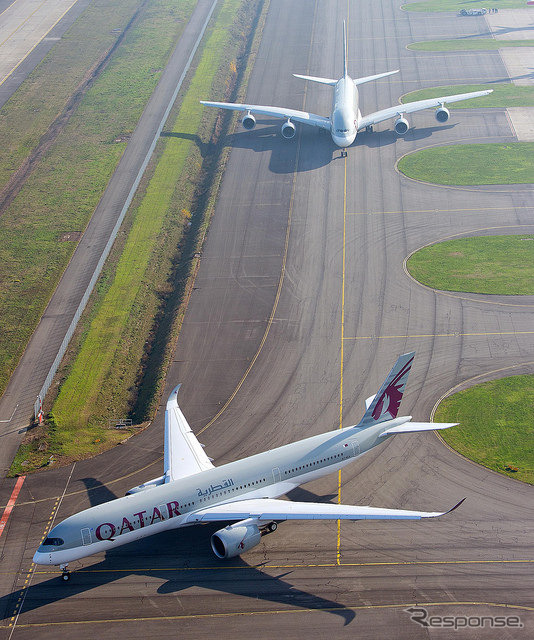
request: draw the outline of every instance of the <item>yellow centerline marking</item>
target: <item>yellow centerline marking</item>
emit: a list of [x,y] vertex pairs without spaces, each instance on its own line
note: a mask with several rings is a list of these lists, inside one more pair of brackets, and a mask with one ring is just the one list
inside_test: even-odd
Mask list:
[[[345,281],[346,259],[346,226],[347,204],[347,168],[348,158],[345,154],[344,163],[343,202],[343,223],[342,246],[342,271],[341,294],[341,324],[340,347],[340,373],[339,412],[339,429],[343,428],[343,385],[344,363],[344,330],[345,308]],[[336,561],[337,566],[341,564],[341,520],[337,519],[337,526]],[[341,490],[342,486],[341,469],[338,469],[338,478],[337,503],[341,505]],[[350,7],[349,0],[347,0],[347,10],[346,30],[347,46],[348,48]],[[343,55],[347,55],[346,50]]]
[[348,336],[343,339],[345,340],[360,340],[383,339],[408,339],[412,338],[416,339],[425,338],[448,337],[476,337],[499,336],[534,335],[534,331],[502,331],[500,332],[475,332],[471,333],[457,332],[430,334],[418,334],[396,335],[384,335],[362,336]]
[[[251,570],[263,570],[331,568],[376,567],[428,566],[477,565],[533,564],[534,559],[506,559],[482,560],[470,560],[388,561],[356,562],[306,563],[280,564],[272,565],[268,564],[246,565],[222,565],[194,567],[175,567],[137,568],[81,569],[75,572],[78,574],[93,573],[105,573],[109,574],[118,573],[150,573],[206,571]],[[57,575],[57,571],[44,569],[33,572],[39,575]],[[7,574],[13,574],[18,572],[1,572]]]
[[[27,572],[23,586],[8,625],[11,630],[7,640],[10,640],[15,629],[33,578],[36,573],[36,565],[32,562],[28,571]],[[62,496],[57,498],[54,505],[41,539],[41,544],[53,526],[58,512],[66,493],[69,484],[72,477],[76,462],[74,462],[66,483]]]
[[459,601],[425,602],[418,601],[406,603],[392,603],[375,605],[371,604],[365,605],[360,604],[348,605],[342,605],[335,607],[322,607],[290,609],[259,610],[246,612],[242,611],[194,614],[186,614],[170,616],[160,616],[89,620],[67,621],[32,623],[20,624],[18,628],[33,628],[51,626],[82,625],[119,623],[138,622],[151,622],[172,621],[190,619],[198,619],[244,617],[267,615],[332,612],[340,611],[398,609],[416,606],[421,607],[460,606],[479,606],[496,607],[524,611],[534,611],[534,607],[501,603],[473,601]]

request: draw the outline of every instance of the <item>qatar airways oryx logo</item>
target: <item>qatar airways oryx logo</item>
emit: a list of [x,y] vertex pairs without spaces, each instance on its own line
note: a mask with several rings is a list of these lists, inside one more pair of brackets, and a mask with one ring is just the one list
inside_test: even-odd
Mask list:
[[412,357],[402,368],[398,374],[393,379],[379,397],[372,412],[372,416],[375,420],[379,420],[385,413],[389,413],[392,418],[396,418],[399,410],[406,381],[409,372],[414,358]]
[[179,503],[174,500],[163,505],[153,507],[151,515],[149,511],[145,510],[135,513],[130,518],[123,515],[122,522],[119,526],[109,522],[102,523],[95,528],[95,537],[100,541],[108,540],[113,541],[117,535],[119,536],[126,532],[132,532],[137,529],[152,525],[156,522],[160,522],[173,517],[181,515],[178,509]]

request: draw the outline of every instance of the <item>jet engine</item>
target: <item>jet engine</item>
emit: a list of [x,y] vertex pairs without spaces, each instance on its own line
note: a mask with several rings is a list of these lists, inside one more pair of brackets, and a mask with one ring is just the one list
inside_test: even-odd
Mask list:
[[450,116],[450,113],[448,109],[442,106],[435,111],[435,118],[437,122],[443,123],[447,122]]
[[259,544],[261,537],[261,533],[257,524],[245,521],[242,521],[226,527],[218,531],[212,535],[211,540],[212,550],[218,558],[225,559],[234,557],[254,547]]
[[291,139],[295,136],[296,132],[296,128],[294,124],[289,120],[286,120],[288,121],[284,123],[281,128],[281,132],[282,136],[286,139]]
[[248,113],[242,118],[242,126],[247,130],[251,130],[255,127],[256,123],[256,119],[250,112],[246,112]]
[[394,126],[395,132],[399,135],[405,135],[409,128],[409,124],[408,122],[404,117],[400,116],[395,122]]

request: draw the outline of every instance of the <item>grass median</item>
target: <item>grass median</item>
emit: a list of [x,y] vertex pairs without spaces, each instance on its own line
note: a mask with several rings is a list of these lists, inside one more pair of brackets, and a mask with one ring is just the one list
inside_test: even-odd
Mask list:
[[475,38],[471,39],[463,38],[462,39],[442,40],[433,40],[416,42],[409,44],[407,48],[411,50],[443,52],[448,51],[467,51],[494,50],[511,47],[515,48],[520,47],[530,47],[534,46],[534,40],[505,40],[489,38]]
[[534,485],[534,439],[532,435],[532,426],[534,422],[534,375],[520,375],[489,382],[455,394],[445,399],[439,406],[434,419],[440,422],[458,422],[459,426],[440,432],[444,440],[453,448],[463,455],[478,463],[498,472]]
[[115,268],[108,270],[103,289],[80,341],[79,351],[69,367],[52,410],[53,424],[48,436],[45,453],[72,459],[93,454],[114,443],[118,436],[110,426],[109,415],[122,416],[130,411],[136,395],[143,358],[150,357],[147,342],[152,346],[155,318],[161,311],[162,300],[176,285],[173,269],[182,261],[186,272],[191,264],[188,239],[190,225],[198,229],[201,225],[190,208],[202,169],[203,158],[221,113],[200,106],[199,99],[211,95],[223,97],[236,75],[236,59],[257,15],[259,4],[234,0],[225,0],[208,35],[193,76],[172,126],[168,125],[157,149],[158,157],[152,174],[132,213],[131,227]]
[[511,295],[534,295],[534,235],[514,235],[512,236],[485,236],[456,239],[437,243],[415,252],[408,260],[407,267],[411,275],[422,284],[436,289],[486,294]]
[[399,160],[397,166],[400,172],[413,179],[436,184],[451,185],[521,184],[534,183],[534,142],[515,142],[509,143],[451,145],[420,150],[406,155]]
[[417,90],[404,95],[400,101],[404,103],[436,97],[444,97],[457,94],[488,90],[493,89],[492,93],[488,95],[447,105],[447,109],[488,108],[529,107],[534,106],[534,86],[517,86],[511,83],[491,83],[480,85],[456,85]]

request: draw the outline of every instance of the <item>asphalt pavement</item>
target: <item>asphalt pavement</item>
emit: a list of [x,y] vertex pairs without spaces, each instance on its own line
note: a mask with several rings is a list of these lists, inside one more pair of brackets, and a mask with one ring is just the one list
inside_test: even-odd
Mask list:
[[[454,387],[534,369],[534,297],[459,294],[433,291],[414,282],[403,269],[404,258],[414,249],[451,236],[532,232],[534,195],[529,185],[455,188],[426,185],[405,178],[395,170],[396,160],[409,151],[440,144],[515,140],[504,110],[456,110],[447,124],[438,126],[431,112],[413,115],[409,134],[398,139],[388,121],[369,134],[361,133],[343,160],[327,133],[301,128],[292,143],[279,137],[280,123],[261,119],[253,132],[238,129],[227,137],[232,150],[195,285],[167,382],[167,392],[182,381],[179,403],[216,465],[360,420],[366,398],[375,392],[400,352],[417,351],[401,411],[427,421],[439,397]],[[125,493],[128,488],[162,473],[163,414],[161,409],[151,427],[129,442],[94,459],[26,479],[2,537],[1,599],[6,638],[109,637],[248,637],[258,633],[294,637],[443,638],[447,631],[414,622],[406,609],[416,606],[433,615],[475,621],[482,616],[517,616],[522,627],[490,628],[490,622],[464,633],[470,637],[528,638],[534,630],[533,488],[487,470],[450,451],[433,433],[395,437],[337,474],[297,489],[290,497],[301,500],[331,500],[375,506],[433,510],[446,509],[465,496],[468,500],[452,514],[428,522],[317,522],[285,523],[244,556],[224,563],[213,558],[208,540],[216,525],[171,532],[75,563],[71,582],[63,584],[57,571],[33,567],[30,559],[48,525],[86,507]],[[501,80],[507,74],[498,52],[425,53],[405,49],[414,40],[475,35],[486,31],[484,19],[459,20],[452,14],[403,13],[394,0],[363,0],[348,14],[349,70],[355,77],[400,68],[400,75],[360,87],[362,114],[397,103],[399,96],[418,87]],[[342,73],[341,21],[347,17],[347,2],[271,0],[262,42],[248,88],[247,101],[330,113],[331,89],[292,78],[292,72],[329,77]],[[0,502],[6,505],[15,482],[3,481]]]

